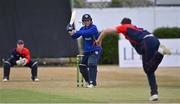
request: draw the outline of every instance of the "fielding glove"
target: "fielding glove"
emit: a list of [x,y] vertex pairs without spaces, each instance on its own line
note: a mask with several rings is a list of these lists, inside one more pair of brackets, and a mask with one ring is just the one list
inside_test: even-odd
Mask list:
[[27,64],[27,59],[25,58],[21,58],[20,56],[20,59],[16,61],[16,64],[20,66],[21,64],[23,66]]

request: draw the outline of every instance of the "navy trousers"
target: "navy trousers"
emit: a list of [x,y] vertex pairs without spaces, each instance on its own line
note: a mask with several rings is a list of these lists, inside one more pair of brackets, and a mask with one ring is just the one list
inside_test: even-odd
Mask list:
[[[10,68],[14,66],[15,64],[16,66],[16,62],[17,60],[13,58],[12,58],[5,60],[3,64],[5,65],[3,65],[4,69],[4,76],[3,77],[8,79],[9,81],[10,69]],[[37,61],[32,61],[31,59],[29,63],[24,66],[27,67],[31,68],[31,72],[32,76],[31,79],[33,80],[37,77],[37,73],[38,69],[37,70],[38,66],[38,62]]]
[[158,52],[158,47],[159,49],[160,44],[159,40],[155,37],[148,37],[144,39],[141,44],[142,44],[142,56],[143,68],[147,76],[151,91],[151,95],[158,94],[158,89],[156,79],[155,72],[157,68],[161,62],[163,58],[163,55],[162,54]]

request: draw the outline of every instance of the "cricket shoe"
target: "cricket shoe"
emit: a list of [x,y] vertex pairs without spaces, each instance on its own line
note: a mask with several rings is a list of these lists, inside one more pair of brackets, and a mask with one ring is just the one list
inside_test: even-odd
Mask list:
[[7,78],[3,78],[3,82],[7,82],[9,80]]
[[92,84],[90,84],[86,86],[88,87],[86,88],[94,88],[96,87]]
[[171,55],[172,54],[170,49],[165,46],[165,45],[160,44],[159,48],[162,49],[162,54],[165,55]]
[[155,94],[151,96],[150,95],[149,101],[157,101],[158,100],[158,96],[159,95]]
[[39,82],[39,79],[38,78],[34,78],[33,80],[32,78],[32,81],[37,82]]

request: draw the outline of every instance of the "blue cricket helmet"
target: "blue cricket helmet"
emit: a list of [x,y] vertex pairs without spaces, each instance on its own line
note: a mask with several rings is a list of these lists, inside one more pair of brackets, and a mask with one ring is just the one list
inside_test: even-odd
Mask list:
[[84,14],[82,17],[82,21],[89,20],[93,21],[92,20],[92,17],[88,14]]

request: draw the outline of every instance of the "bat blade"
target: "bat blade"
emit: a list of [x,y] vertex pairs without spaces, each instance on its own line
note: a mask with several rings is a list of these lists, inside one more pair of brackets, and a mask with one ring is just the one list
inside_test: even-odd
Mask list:
[[76,11],[73,11],[71,15],[70,22],[69,24],[72,25],[73,25],[73,24],[75,21],[76,15]]

